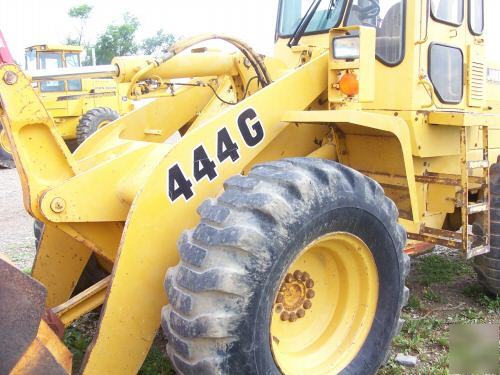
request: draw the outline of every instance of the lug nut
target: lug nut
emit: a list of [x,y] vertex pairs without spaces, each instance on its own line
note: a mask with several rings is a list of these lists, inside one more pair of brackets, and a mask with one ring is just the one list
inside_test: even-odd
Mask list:
[[293,275],[289,273],[290,274],[287,274],[285,278],[285,282],[290,283],[292,282],[294,278],[293,279]]
[[305,308],[306,310],[311,308],[312,306],[312,302],[310,300],[305,300],[307,301],[304,301],[303,306],[304,310]]
[[300,308],[297,312],[298,319],[299,318],[303,318],[305,315],[305,310],[301,309]]
[[293,313],[290,313],[289,318],[289,322],[295,322],[297,319],[297,314],[295,312],[291,312]]
[[276,303],[282,303],[284,299],[284,297],[282,293],[279,293],[276,299]]
[[307,298],[312,299],[315,295],[315,294],[314,290],[310,289],[308,291],[307,289],[306,296]]
[[281,304],[277,304],[279,305],[276,305],[275,310],[276,313],[281,313],[283,309],[283,306]]
[[302,275],[301,280],[305,282],[305,281],[309,280],[310,276],[307,272],[304,272]]
[[293,275],[296,280],[301,280],[302,274],[303,273],[299,270],[296,270]]
[[290,316],[290,314],[286,311],[285,311],[280,315],[280,319],[283,321],[285,321],[289,320]]
[[305,284],[308,289],[309,287],[309,289],[314,287],[314,281],[312,279],[308,279],[310,280],[307,280]]

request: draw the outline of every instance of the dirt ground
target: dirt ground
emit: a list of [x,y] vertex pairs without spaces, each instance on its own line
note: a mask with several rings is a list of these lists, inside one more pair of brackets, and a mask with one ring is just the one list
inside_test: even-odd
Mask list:
[[[470,262],[465,262],[456,254],[442,247],[433,253],[412,260],[412,268],[407,282],[411,295],[408,305],[402,313],[406,322],[400,335],[394,339],[389,363],[379,371],[379,375],[394,374],[448,374],[449,350],[449,328],[455,324],[498,324],[500,320],[500,299],[489,296],[478,285]],[[33,230],[33,220],[24,210],[19,179],[15,170],[0,170],[0,252],[5,254],[21,269],[26,272],[30,272],[35,252]],[[94,311],[75,322],[66,330],[64,341],[73,353],[74,363],[76,371],[97,327],[98,313]],[[139,374],[175,374],[165,354],[165,342],[160,332]],[[394,360],[397,353],[407,354],[418,358],[418,364],[416,368],[403,367]]]
[[18,175],[16,169],[0,169],[0,252],[8,256],[14,264],[24,271],[30,270],[33,262],[35,251],[33,228],[33,219],[26,212],[23,205],[21,187]]

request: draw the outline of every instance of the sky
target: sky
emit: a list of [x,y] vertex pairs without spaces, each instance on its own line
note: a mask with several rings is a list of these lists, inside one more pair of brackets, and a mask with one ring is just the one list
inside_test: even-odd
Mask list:
[[[123,13],[129,12],[137,17],[141,24],[137,36],[138,41],[153,35],[160,28],[179,36],[190,36],[205,32],[223,33],[241,38],[261,53],[272,55],[278,0],[165,0],[161,1],[141,0],[0,0],[0,28],[15,59],[20,63],[24,62],[24,48],[33,44],[61,43],[70,35],[76,36],[78,30],[79,22],[68,17],[67,12],[70,7],[84,3],[94,6],[85,31],[85,38],[92,43],[95,42],[96,36],[104,31],[109,23],[120,20]],[[487,0],[486,24],[498,28],[497,32],[491,33],[496,36],[500,36],[500,24],[497,19],[500,12],[500,0]],[[497,54],[500,62],[500,48],[489,49]]]
[[166,0],[160,1],[140,0],[0,0],[0,24],[0,28],[15,59],[19,62],[24,62],[24,48],[33,44],[62,43],[69,34],[77,35],[79,23],[68,17],[67,12],[70,7],[84,3],[94,6],[84,36],[91,42],[95,42],[96,36],[104,31],[109,23],[120,20],[123,13],[128,11],[139,19],[141,25],[137,35],[138,40],[154,35],[157,30],[161,28],[168,32],[181,36],[189,36],[207,32],[223,33],[241,38],[262,53],[271,54],[273,49],[276,16],[278,0]]

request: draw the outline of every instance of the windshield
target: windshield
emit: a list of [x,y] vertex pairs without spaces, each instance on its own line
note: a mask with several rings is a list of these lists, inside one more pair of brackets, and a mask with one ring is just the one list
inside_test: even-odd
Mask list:
[[[39,52],[39,65],[40,69],[55,69],[63,67],[62,58],[62,54],[53,52]],[[65,85],[64,81],[41,81],[41,92],[58,92],[65,91]]]
[[356,25],[371,26],[376,28],[376,53],[378,58],[387,65],[396,65],[403,59],[404,51],[404,14],[405,2],[402,0],[353,0],[347,20],[346,25]]
[[[356,25],[370,26],[376,28],[376,52],[378,59],[388,66],[395,66],[401,62],[404,56],[404,36],[405,0],[351,0],[349,5],[346,17],[345,26]],[[306,33],[327,33],[331,28],[339,27],[347,0],[322,0],[307,27]],[[313,0],[282,0],[280,9],[279,32],[280,37],[289,37],[294,33],[301,20],[314,2]]]
[[41,69],[61,68],[63,66],[61,53],[44,52],[40,52],[39,54],[40,64],[40,69]]
[[[326,31],[334,27],[337,27],[341,20],[346,0],[323,0],[319,5],[304,33],[312,33]],[[279,36],[290,36],[294,33],[303,17],[314,2],[314,0],[282,0],[279,29]]]

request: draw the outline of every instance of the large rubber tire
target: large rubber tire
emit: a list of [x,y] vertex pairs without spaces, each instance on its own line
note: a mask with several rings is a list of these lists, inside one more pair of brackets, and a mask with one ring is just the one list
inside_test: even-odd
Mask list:
[[486,254],[481,255],[474,258],[474,268],[477,274],[478,281],[487,291],[493,295],[500,296],[500,163],[497,162],[490,167],[490,233],[490,252]]
[[162,309],[162,326],[168,340],[167,351],[179,374],[280,374],[270,346],[270,321],[276,294],[290,264],[306,245],[328,233],[347,232],[360,238],[369,248],[375,262],[379,280],[378,298],[373,323],[360,350],[342,372],[348,374],[373,374],[386,361],[392,338],[398,333],[403,323],[400,317],[401,310],[408,298],[408,290],[403,283],[409,271],[409,257],[402,252],[406,239],[405,230],[397,223],[398,213],[395,204],[385,196],[382,188],[376,182],[349,168],[334,162],[309,158],[295,158],[256,165],[247,176],[235,176],[226,181],[223,194],[216,199],[208,199],[198,209],[202,221],[195,229],[184,232],[178,244],[181,260],[177,266],[168,270],[165,281],[169,304]]
[[[79,279],[73,291],[72,296],[73,296],[85,290],[99,281],[108,276],[108,272],[102,268],[97,260],[96,256],[92,254]],[[39,244],[43,231],[44,224],[36,219],[34,222],[34,232],[35,240],[36,254],[38,254],[38,250]]]
[[119,118],[119,114],[115,111],[109,108],[103,107],[100,107],[89,110],[80,118],[79,124],[77,126],[77,141],[78,145],[82,144],[84,141],[94,133],[102,126]]

